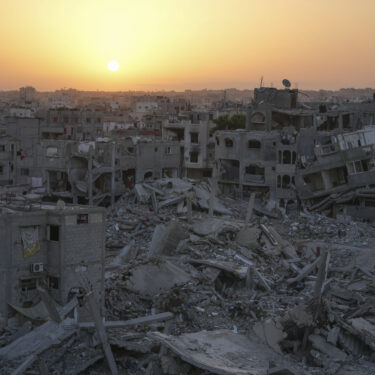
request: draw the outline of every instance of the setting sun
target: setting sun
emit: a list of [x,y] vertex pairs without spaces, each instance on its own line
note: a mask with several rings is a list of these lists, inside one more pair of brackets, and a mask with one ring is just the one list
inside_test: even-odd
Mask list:
[[108,69],[111,71],[117,71],[119,69],[119,65],[117,61],[115,60],[113,60],[109,62],[108,65]]
[[274,0],[270,1],[252,0],[217,0],[178,2],[170,0],[150,1],[110,0],[106,1],[74,0],[56,1],[28,0],[0,1],[0,90],[17,89],[27,83],[41,90],[52,90],[67,86],[87,90],[102,90],[219,89],[225,87],[248,88],[257,87],[262,76],[266,85],[276,84],[282,75],[298,83],[301,89],[336,89],[342,87],[375,87],[374,65],[375,53],[371,39],[375,32],[374,16],[375,0]]

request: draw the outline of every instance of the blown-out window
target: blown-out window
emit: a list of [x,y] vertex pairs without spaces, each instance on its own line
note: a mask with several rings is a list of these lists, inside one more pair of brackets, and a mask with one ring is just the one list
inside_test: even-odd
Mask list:
[[225,141],[225,146],[228,147],[233,147],[233,140],[229,138],[226,138]]
[[253,139],[248,141],[248,148],[251,149],[257,149],[261,148],[261,144],[260,141]]

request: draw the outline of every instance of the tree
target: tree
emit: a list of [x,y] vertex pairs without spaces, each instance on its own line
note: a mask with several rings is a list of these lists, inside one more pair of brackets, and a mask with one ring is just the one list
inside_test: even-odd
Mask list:
[[228,115],[220,116],[213,122],[216,124],[215,128],[211,129],[211,135],[215,132],[219,130],[228,130],[245,129],[246,123],[246,115],[242,114],[236,114],[230,117]]

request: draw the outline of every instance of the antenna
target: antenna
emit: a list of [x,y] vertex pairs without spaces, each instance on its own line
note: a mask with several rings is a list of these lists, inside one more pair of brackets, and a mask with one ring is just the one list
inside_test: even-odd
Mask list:
[[287,89],[291,87],[291,82],[287,79],[283,79],[282,83],[285,88]]
[[263,82],[263,76],[261,76],[260,84],[260,88],[262,88]]

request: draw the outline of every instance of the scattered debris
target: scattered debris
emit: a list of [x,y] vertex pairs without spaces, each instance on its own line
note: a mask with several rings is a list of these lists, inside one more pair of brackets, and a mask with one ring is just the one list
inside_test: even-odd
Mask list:
[[[135,185],[134,189],[123,195],[108,211],[106,234],[105,285],[105,312],[86,293],[77,303],[92,312],[87,321],[80,321],[72,302],[68,311],[63,307],[49,305],[47,289],[40,290],[42,300],[35,315],[42,314],[47,321],[32,319],[20,326],[13,317],[0,333],[0,366],[7,373],[58,373],[77,374],[120,373],[156,375],[161,374],[269,374],[346,375],[351,374],[370,375],[374,374],[375,348],[375,279],[374,258],[375,232],[372,224],[343,222],[315,213],[294,213],[284,217],[260,216],[253,201],[215,194],[213,207],[224,207],[225,211],[213,209],[213,218],[209,214],[210,187],[207,183],[176,179],[163,179]],[[25,316],[20,308],[14,310],[15,316]]]

